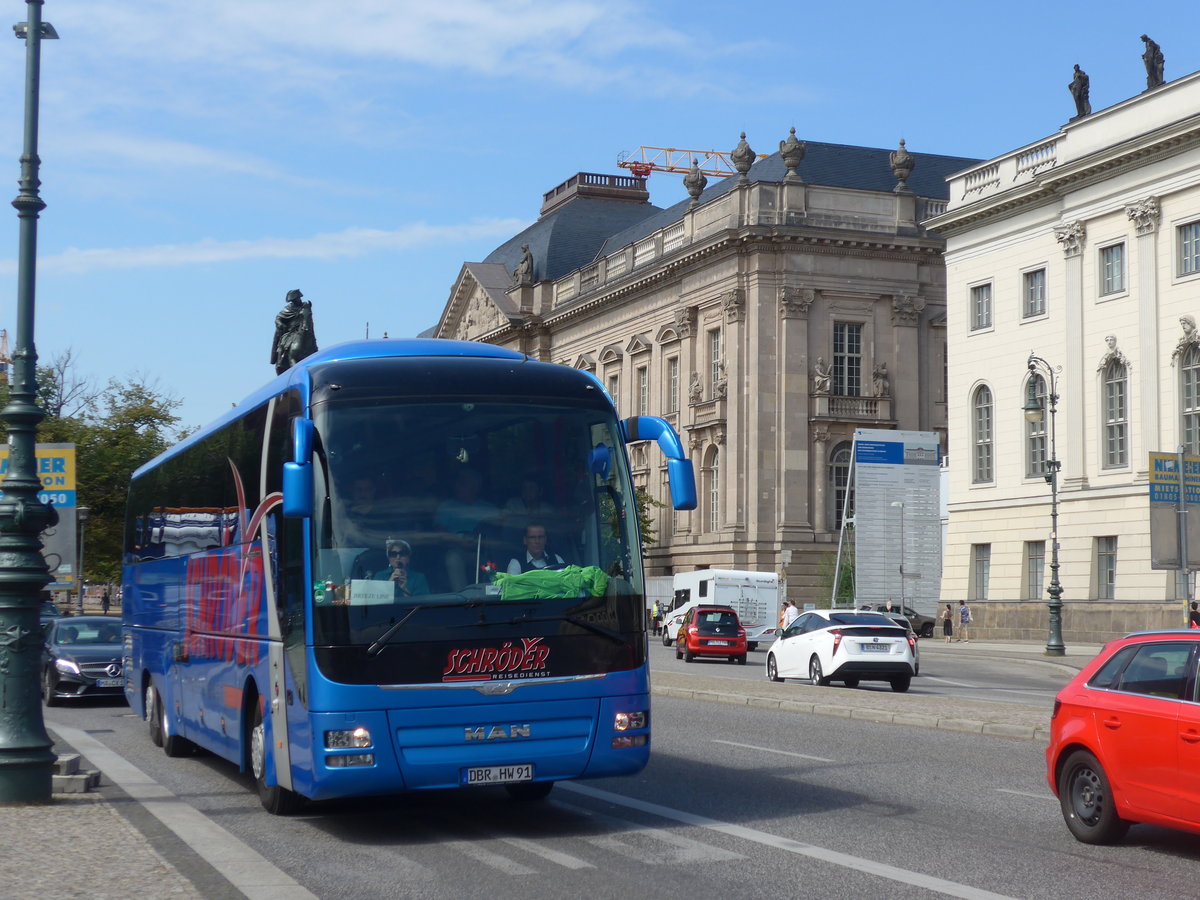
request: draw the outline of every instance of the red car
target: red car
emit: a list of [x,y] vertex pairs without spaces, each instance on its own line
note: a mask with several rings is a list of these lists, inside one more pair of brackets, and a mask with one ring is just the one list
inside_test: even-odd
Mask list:
[[1200,833],[1200,703],[1198,697],[1197,663],[1200,658],[1200,630],[1139,632],[1109,643],[1056,697],[1051,720],[1051,740],[1046,752],[1048,782],[1059,799],[1066,825],[1078,841],[1095,845],[1120,840],[1132,823],[1144,823]]
[[676,659],[682,658],[691,663],[696,656],[711,656],[726,657],[732,662],[742,665],[746,664],[747,648],[746,632],[740,623],[737,613],[730,607],[720,606],[698,606],[691,610],[679,631],[676,641]]

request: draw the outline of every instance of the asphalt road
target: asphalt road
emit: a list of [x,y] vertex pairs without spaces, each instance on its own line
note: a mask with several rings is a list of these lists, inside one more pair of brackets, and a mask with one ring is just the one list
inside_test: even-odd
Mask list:
[[[899,898],[932,896],[1050,898],[1194,897],[1199,851],[1192,836],[1135,826],[1126,845],[1108,848],[1085,847],[1070,838],[1044,780],[1042,746],[1033,742],[656,696],[654,750],[649,768],[635,777],[559,785],[545,804],[515,804],[498,788],[321,805],[288,820],[263,813],[247,778],[208,755],[170,760],[149,742],[143,723],[122,706],[93,704],[47,710],[47,718],[87,732],[279,867],[318,897],[373,896],[500,898],[591,896]],[[181,840],[166,855],[198,869]]]
[[[988,658],[976,647],[969,644],[947,644],[924,640],[921,644],[921,674],[912,681],[909,693],[1000,703],[1008,703],[1049,709],[1055,696],[1071,677],[1068,670],[1054,665]],[[663,647],[657,638],[650,644],[651,671],[694,673],[731,679],[764,681],[768,643],[749,653],[747,662],[743,667],[718,658],[698,658],[690,663],[675,657],[675,647]],[[891,689],[887,683],[862,681],[858,690],[890,693]],[[845,688],[835,683],[830,689],[840,690]]]

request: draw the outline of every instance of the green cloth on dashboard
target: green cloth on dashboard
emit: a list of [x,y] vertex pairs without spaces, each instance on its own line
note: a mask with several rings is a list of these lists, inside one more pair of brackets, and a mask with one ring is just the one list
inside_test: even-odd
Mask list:
[[594,566],[582,567],[571,565],[561,569],[539,569],[517,574],[497,572],[493,582],[501,586],[503,600],[513,600],[567,598],[585,596],[602,596],[607,588],[608,576],[599,568]]

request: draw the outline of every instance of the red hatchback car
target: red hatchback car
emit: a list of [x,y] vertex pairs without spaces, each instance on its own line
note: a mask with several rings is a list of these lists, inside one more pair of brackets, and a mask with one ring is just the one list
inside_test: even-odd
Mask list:
[[1197,664],[1200,657],[1200,630],[1139,632],[1109,643],[1056,697],[1051,720],[1051,738],[1046,753],[1048,783],[1058,797],[1067,827],[1079,841],[1092,844],[1111,843],[1123,837],[1131,823],[1144,823],[1200,833],[1200,696],[1198,692]]
[[746,664],[747,652],[746,634],[735,611],[731,607],[719,606],[698,606],[689,613],[688,617],[680,628],[676,642],[676,659],[683,658],[689,663],[697,656],[719,656],[741,665]]

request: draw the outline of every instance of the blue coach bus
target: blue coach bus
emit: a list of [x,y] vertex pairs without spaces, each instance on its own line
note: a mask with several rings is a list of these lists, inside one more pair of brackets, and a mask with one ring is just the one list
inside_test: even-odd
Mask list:
[[252,773],[265,809],[287,815],[310,799],[386,794],[417,789],[503,784],[518,800],[545,797],[556,780],[634,773],[646,765],[650,744],[646,609],[637,505],[624,444],[654,439],[664,453],[674,508],[695,508],[694,472],[672,427],[656,416],[619,419],[611,399],[593,375],[491,345],[439,340],[344,343],[303,360],[218,420],[136,471],[130,487],[125,532],[123,601],[126,695],[146,721],[150,737],[172,757],[203,748]]

